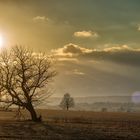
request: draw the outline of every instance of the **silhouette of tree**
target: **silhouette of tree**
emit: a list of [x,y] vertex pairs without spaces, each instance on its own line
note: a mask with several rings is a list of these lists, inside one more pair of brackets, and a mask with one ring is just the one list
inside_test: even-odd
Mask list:
[[19,107],[19,108],[23,108],[29,111],[32,120],[35,121],[41,121],[41,117],[39,116],[38,118],[35,108],[35,106],[40,104],[43,101],[50,96],[50,92],[44,92],[48,86],[49,83],[56,74],[55,70],[52,69],[52,62],[51,58],[50,58],[44,54],[40,53],[37,54],[30,50],[24,47],[15,46],[8,51],[9,50],[2,51],[0,58],[0,84],[1,102],[7,103],[9,108],[11,105],[15,105]]
[[107,112],[107,108],[103,107],[101,110],[101,112]]
[[60,107],[63,109],[70,110],[68,109],[74,107],[75,103],[74,104],[74,99],[71,97],[69,93],[65,93],[67,94],[64,94],[64,96],[60,104]]

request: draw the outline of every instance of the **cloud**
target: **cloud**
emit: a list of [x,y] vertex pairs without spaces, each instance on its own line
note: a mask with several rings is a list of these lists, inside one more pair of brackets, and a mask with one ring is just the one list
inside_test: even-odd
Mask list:
[[121,45],[123,46],[117,46],[113,47],[105,48],[101,50],[97,50],[92,52],[93,53],[88,53],[84,54],[84,57],[90,59],[98,60],[109,61],[122,64],[137,66],[140,66],[140,49],[138,49],[132,48],[126,45]]
[[80,55],[85,53],[89,53],[93,51],[92,49],[88,49],[75,44],[69,43],[70,44],[66,44],[63,48],[55,49],[57,50],[52,50],[52,53],[56,56],[64,56],[71,57]]
[[88,31],[76,31],[78,32],[74,32],[74,36],[76,37],[83,38],[97,38],[99,36],[96,32]]
[[126,51],[140,51],[140,49],[136,49],[132,48],[127,45],[121,45],[123,46],[117,45],[115,45],[111,47],[109,47],[111,45],[109,44],[110,45],[106,45],[104,46],[109,46],[103,49],[103,51],[109,52],[113,52]]
[[140,25],[138,25],[137,28],[138,31],[140,31]]
[[140,24],[136,22],[132,22],[131,25],[137,29],[137,31],[140,31]]
[[78,59],[76,58],[68,58],[62,57],[64,58],[58,58],[58,61],[64,61],[62,62],[67,61],[71,61],[78,62]]
[[61,48],[54,50],[52,50],[53,54],[58,57],[61,58],[63,57],[69,59],[69,58],[88,59],[90,61],[96,60],[97,61],[109,61],[117,63],[131,65],[140,66],[140,49],[134,48],[132,48],[126,45],[116,45],[111,47],[107,47],[102,49],[91,49],[79,46],[79,45],[74,44],[70,43]]
[[50,19],[44,16],[37,16],[33,18],[33,21],[38,22],[45,22],[50,20]]
[[78,75],[85,75],[85,73],[78,70],[79,69],[74,69],[73,72],[73,74]]
[[84,76],[86,74],[78,69],[72,69],[74,70],[69,70],[64,73],[67,75],[71,75]]

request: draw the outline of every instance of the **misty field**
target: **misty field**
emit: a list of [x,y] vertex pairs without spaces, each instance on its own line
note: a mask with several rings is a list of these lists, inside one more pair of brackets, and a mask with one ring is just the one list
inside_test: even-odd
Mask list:
[[140,139],[140,113],[120,113],[102,112],[98,112],[76,111],[72,111],[50,110],[38,110],[38,114],[42,114],[43,119],[43,123],[35,123],[30,121],[26,112],[23,112],[25,117],[21,120],[20,121],[15,119],[15,111],[7,112],[1,111],[0,114],[0,140],[10,139],[11,140],[21,139],[26,140],[32,139],[39,140],[49,140],[49,139],[53,140],[57,139],[68,140],[85,140],[102,139],[100,140],[107,139],[116,139],[114,140],[121,139],[127,139],[133,140]]

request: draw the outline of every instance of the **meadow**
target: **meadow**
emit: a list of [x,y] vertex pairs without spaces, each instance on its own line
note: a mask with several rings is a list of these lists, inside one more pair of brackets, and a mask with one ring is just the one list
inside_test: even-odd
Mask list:
[[43,118],[43,122],[42,123],[38,123],[32,122],[29,120],[29,116],[27,112],[23,112],[23,113],[25,117],[18,121],[15,117],[15,110],[13,111],[8,112],[2,111],[0,113],[0,140],[20,140],[18,139],[26,140],[30,140],[28,139],[35,140],[70,140],[97,140],[112,139],[116,140],[121,139],[121,140],[125,139],[130,140],[139,140],[140,138],[140,113],[117,112],[101,112],[79,111],[73,111],[51,110],[47,110],[43,109],[45,110],[38,110],[38,114],[41,114]]

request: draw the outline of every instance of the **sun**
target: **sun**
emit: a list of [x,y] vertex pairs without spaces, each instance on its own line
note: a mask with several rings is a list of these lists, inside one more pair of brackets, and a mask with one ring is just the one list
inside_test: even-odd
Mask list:
[[2,35],[0,35],[0,48],[2,48],[4,44],[4,40]]

